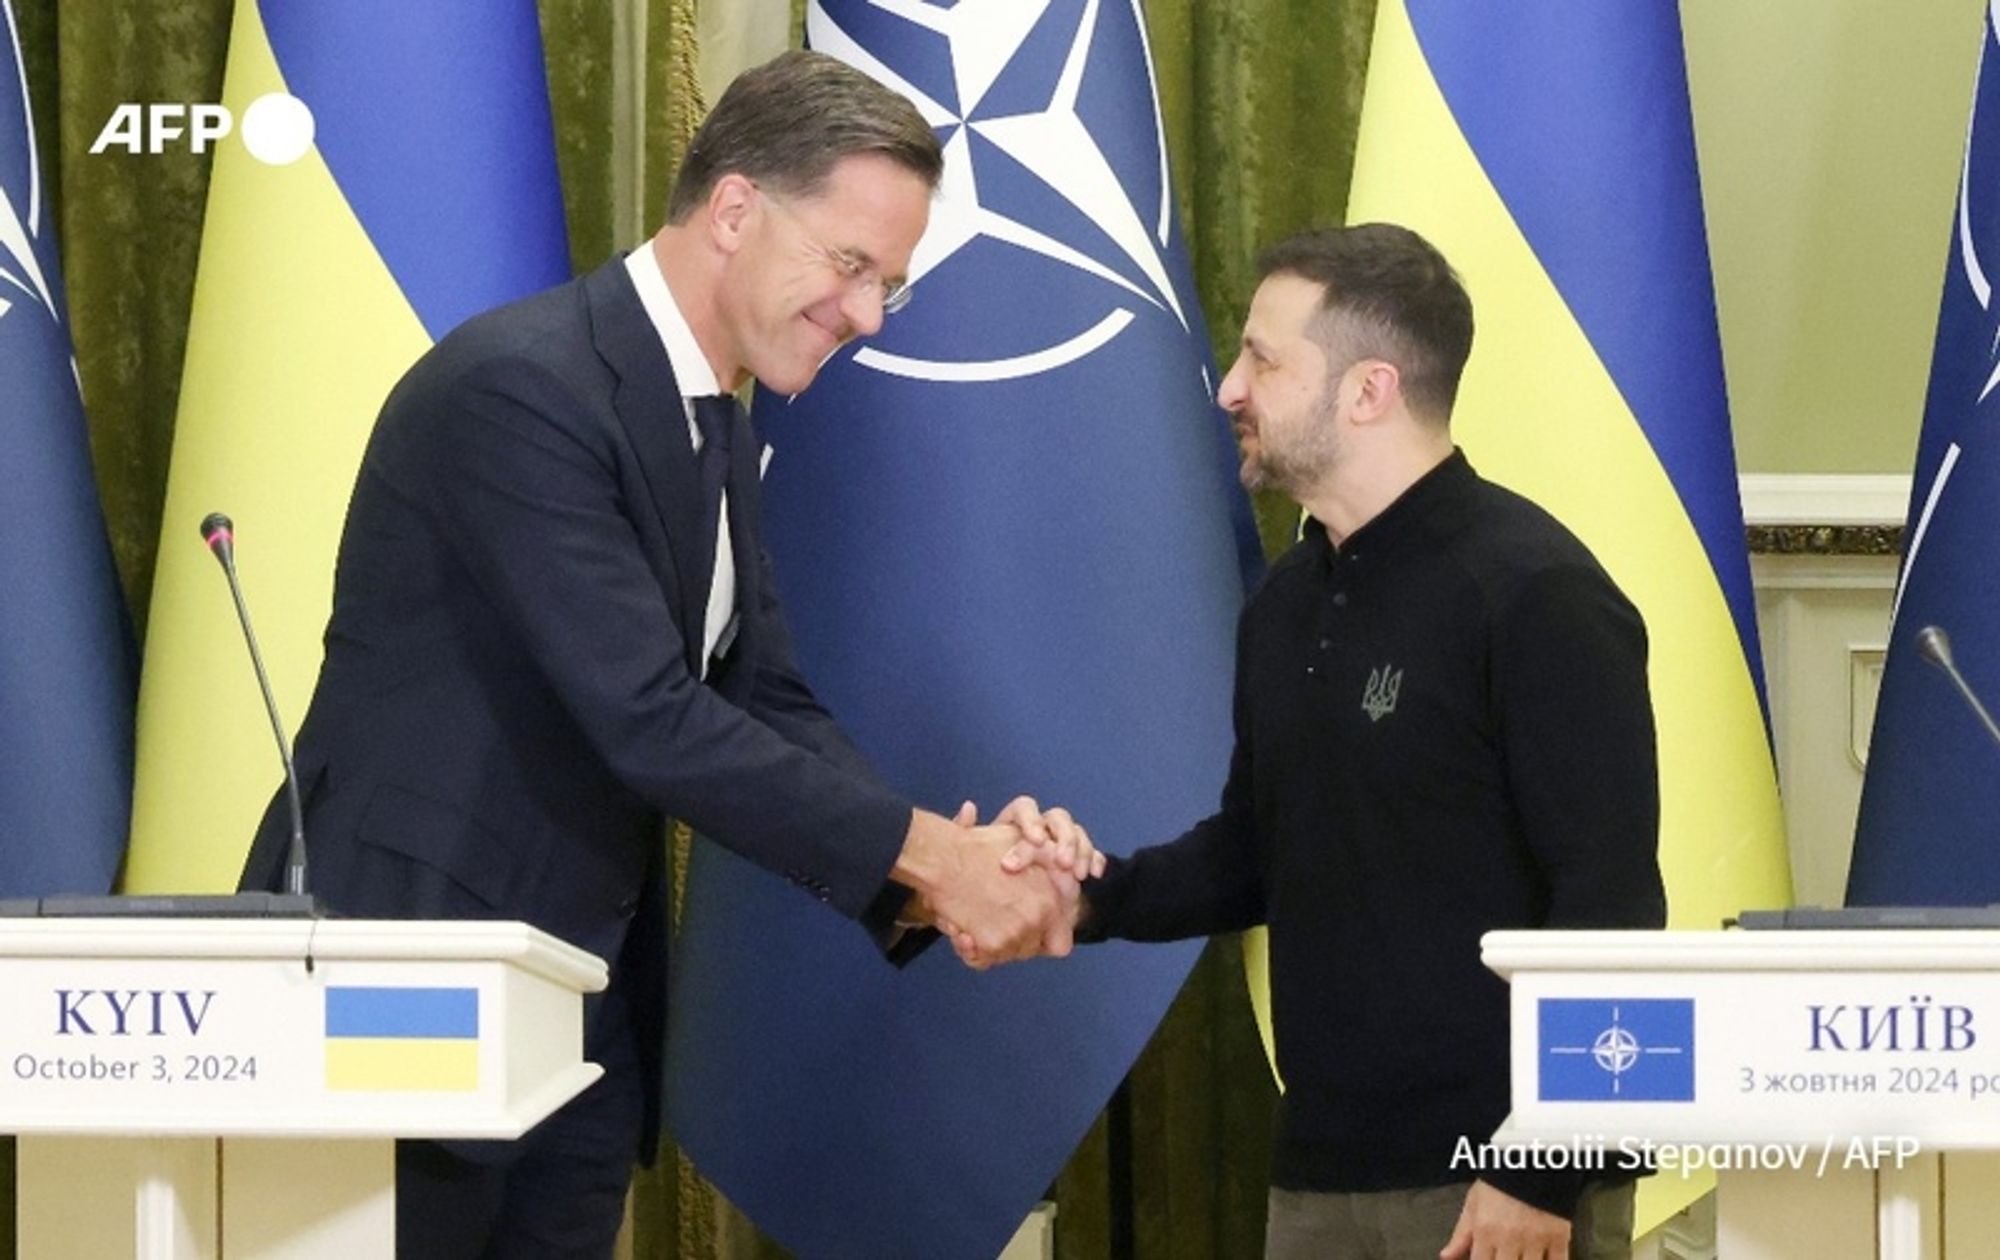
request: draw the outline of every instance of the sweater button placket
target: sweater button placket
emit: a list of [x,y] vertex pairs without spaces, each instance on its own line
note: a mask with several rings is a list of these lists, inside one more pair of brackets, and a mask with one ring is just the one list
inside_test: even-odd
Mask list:
[[[1320,671],[1316,657],[1323,657],[1330,652],[1333,640],[1329,631],[1331,625],[1323,625],[1321,631],[1314,637],[1314,660],[1309,660],[1305,671],[1308,676],[1314,676]],[[1331,602],[1335,608],[1345,607],[1346,602],[1345,593],[1336,591],[1331,595]],[[1330,615],[1326,621],[1332,621]]]

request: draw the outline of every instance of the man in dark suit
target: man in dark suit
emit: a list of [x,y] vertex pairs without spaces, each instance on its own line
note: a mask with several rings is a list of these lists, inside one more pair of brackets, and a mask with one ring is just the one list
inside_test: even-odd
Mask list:
[[[586,1008],[585,1055],[606,1067],[604,1079],[516,1144],[406,1143],[398,1155],[399,1251],[407,1256],[607,1256],[635,1154],[648,1159],[657,1142],[668,935],[663,817],[677,818],[863,923],[891,953],[909,923],[946,924],[962,954],[983,963],[1066,949],[1076,881],[1095,858],[1073,821],[1021,799],[986,828],[921,810],[877,782],[799,675],[758,535],[759,454],[731,394],[753,375],[779,393],[804,390],[826,356],[894,311],[944,163],[934,134],[908,102],[827,57],[793,52],[738,79],[694,139],[661,230],[648,245],[575,282],[469,321],[424,356],[392,391],[370,440],[343,532],[324,663],[296,752],[318,893],[336,913],[374,917],[522,919],[611,961],[610,989]],[[281,877],[286,812],[273,802],[243,875],[246,887],[275,887]]]

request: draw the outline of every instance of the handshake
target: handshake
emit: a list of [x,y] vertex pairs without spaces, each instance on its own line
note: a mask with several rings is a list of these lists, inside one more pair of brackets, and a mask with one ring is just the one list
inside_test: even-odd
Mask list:
[[953,820],[918,809],[891,878],[915,890],[905,916],[914,922],[936,927],[950,939],[961,961],[976,969],[1033,957],[1068,955],[1084,905],[1081,884],[1104,873],[1105,859],[1065,809],[1042,810],[1031,797],[1016,798],[990,824],[978,825],[975,806],[968,801]]

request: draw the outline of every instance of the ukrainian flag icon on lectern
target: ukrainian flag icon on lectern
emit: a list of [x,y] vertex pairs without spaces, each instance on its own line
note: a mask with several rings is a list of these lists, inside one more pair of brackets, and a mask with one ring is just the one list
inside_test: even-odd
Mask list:
[[326,990],[326,1087],[332,1090],[466,1092],[478,1090],[479,992],[474,988],[332,986]]
[[1694,1100],[1694,1003],[1692,999],[1544,999],[1539,1001],[1539,1098],[1543,1101],[1677,1102]]

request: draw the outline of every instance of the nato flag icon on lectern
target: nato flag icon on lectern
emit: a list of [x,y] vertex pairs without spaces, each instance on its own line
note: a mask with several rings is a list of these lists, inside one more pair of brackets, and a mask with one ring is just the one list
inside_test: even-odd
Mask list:
[[1695,1100],[1694,1000],[1612,998],[1608,999],[1542,999],[1539,1003],[1539,1097],[1542,1101],[1683,1102]]

